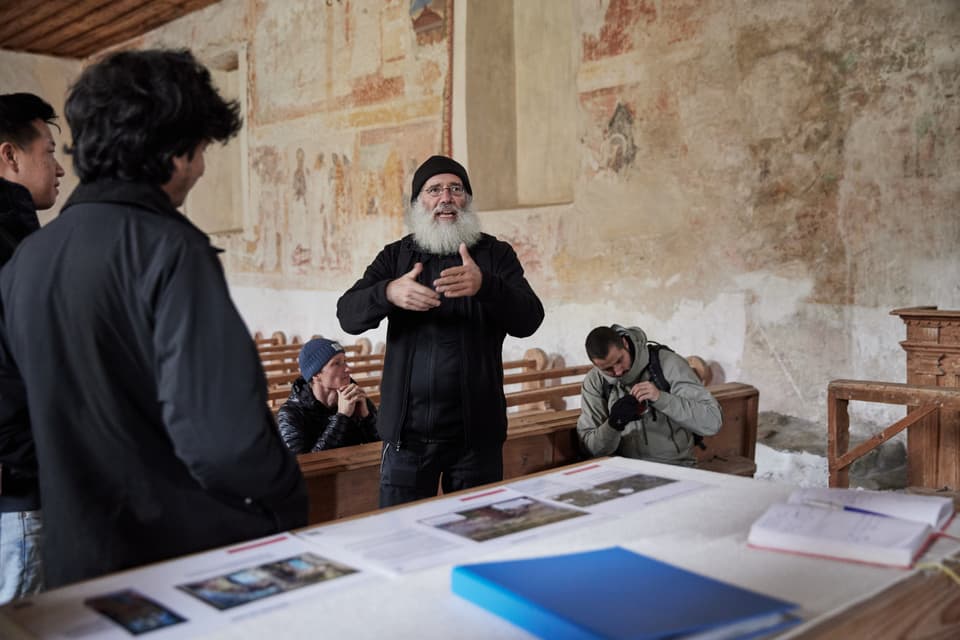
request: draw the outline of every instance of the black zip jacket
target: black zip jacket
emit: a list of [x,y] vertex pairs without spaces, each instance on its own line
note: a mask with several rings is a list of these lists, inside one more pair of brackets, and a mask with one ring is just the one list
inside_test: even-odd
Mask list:
[[298,454],[374,442],[379,440],[376,430],[376,408],[368,398],[366,402],[369,413],[367,417],[361,419],[357,413],[352,416],[346,416],[337,412],[337,407],[328,407],[317,399],[303,377],[299,377],[293,383],[290,395],[278,412],[278,425],[282,439],[291,451]]
[[172,206],[168,197],[158,186],[109,180],[79,185],[56,220],[27,238],[0,275],[0,376],[20,374],[25,383],[38,461],[45,527],[42,549],[47,587],[54,587],[130,567],[284,531],[306,524],[307,506],[304,483],[295,457],[284,447],[267,406],[265,377],[252,339],[230,299],[221,266],[209,239]]
[[[5,376],[0,373],[0,512],[19,512],[39,509],[40,504],[35,447],[31,436],[25,393],[19,376]],[[0,267],[7,263],[22,240],[40,227],[30,191],[22,186],[0,178]]]
[[[459,384],[465,441],[471,448],[492,448],[501,446],[506,437],[506,404],[503,389],[502,347],[506,334],[520,338],[532,335],[541,324],[544,316],[543,306],[524,276],[523,269],[512,247],[490,235],[483,234],[477,244],[470,248],[471,255],[483,274],[481,288],[472,298],[463,298],[459,323],[459,339],[461,359]],[[384,318],[388,318],[387,341],[382,381],[378,431],[383,440],[402,447],[402,428],[408,412],[407,401],[412,376],[430,374],[423,371],[414,371],[412,365],[418,330],[428,313],[404,310],[394,306],[386,299],[386,286],[392,280],[410,271],[425,254],[410,235],[383,248],[362,276],[338,301],[337,312],[340,325],[347,333],[358,334],[378,326]],[[420,283],[432,287],[432,282],[424,282],[422,272]]]

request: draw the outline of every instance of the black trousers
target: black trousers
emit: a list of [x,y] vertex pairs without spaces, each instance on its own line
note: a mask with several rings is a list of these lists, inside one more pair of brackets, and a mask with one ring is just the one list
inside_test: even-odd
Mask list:
[[380,471],[380,486],[379,503],[381,508],[405,503],[437,495],[438,486],[447,493],[503,480],[502,446],[489,450],[468,449],[463,442],[404,442],[399,451],[394,445],[385,442],[383,446]]

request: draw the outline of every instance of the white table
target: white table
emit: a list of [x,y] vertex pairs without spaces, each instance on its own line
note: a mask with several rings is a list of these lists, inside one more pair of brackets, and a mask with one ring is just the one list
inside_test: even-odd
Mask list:
[[[707,488],[648,505],[615,519],[538,536],[525,541],[475,554],[468,562],[547,555],[619,545],[693,571],[799,604],[799,614],[808,622],[789,631],[786,636],[802,631],[814,620],[866,598],[912,574],[908,571],[747,548],[746,536],[751,523],[773,502],[784,500],[795,487],[729,475],[633,460],[624,462],[639,473],[702,482]],[[523,630],[450,593],[451,562],[434,567],[395,577],[377,575],[365,582],[293,602],[255,616],[244,615],[240,606],[229,613],[243,620],[205,633],[200,637],[261,639],[334,637],[383,639],[390,638],[530,638]],[[119,576],[133,577],[148,567],[55,590],[34,599],[33,606],[53,614]],[[941,538],[924,554],[923,561],[935,560],[960,550],[960,543]],[[33,638],[14,626],[4,608],[0,613],[0,638]],[[960,534],[960,525],[955,521],[947,532]],[[146,638],[161,637],[165,631],[145,633]]]

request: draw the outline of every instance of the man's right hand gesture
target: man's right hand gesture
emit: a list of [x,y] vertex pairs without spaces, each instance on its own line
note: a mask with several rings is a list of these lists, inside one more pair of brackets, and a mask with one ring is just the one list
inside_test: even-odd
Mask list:
[[389,302],[400,308],[413,311],[425,311],[440,306],[440,296],[436,291],[417,282],[416,279],[423,269],[422,263],[417,262],[411,270],[402,276],[390,282],[386,288],[386,296]]

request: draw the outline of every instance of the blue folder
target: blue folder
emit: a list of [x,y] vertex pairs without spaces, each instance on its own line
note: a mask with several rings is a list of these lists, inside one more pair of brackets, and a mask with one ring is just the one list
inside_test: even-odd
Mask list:
[[773,632],[801,621],[791,613],[796,605],[700,575],[619,547],[612,547],[594,551],[547,557],[457,566],[452,572],[452,591],[458,595],[543,638],[558,639],[646,639],[699,637],[742,639]]

